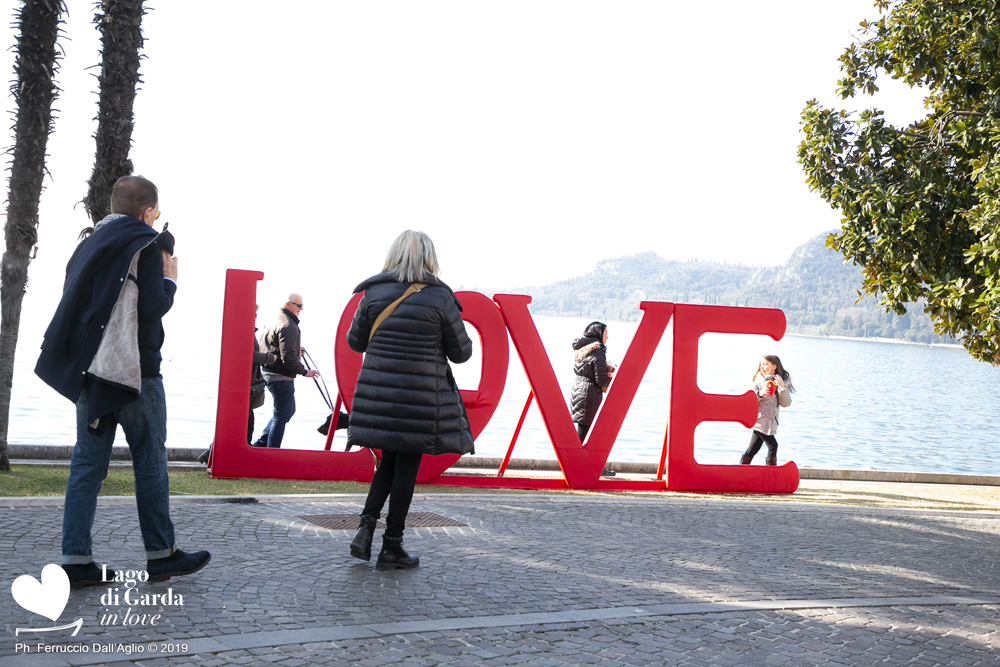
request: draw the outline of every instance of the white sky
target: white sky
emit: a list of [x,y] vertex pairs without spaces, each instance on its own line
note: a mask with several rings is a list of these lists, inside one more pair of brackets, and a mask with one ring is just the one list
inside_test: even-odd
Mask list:
[[[494,2],[449,1],[242,3],[160,0],[144,21],[145,47],[132,156],[137,171],[158,183],[163,217],[175,234],[181,274],[173,322],[196,323],[199,316],[217,332],[224,272],[227,267],[261,269],[266,275],[258,296],[263,316],[291,290],[301,291],[307,304],[304,322],[334,323],[355,284],[379,270],[390,241],[405,228],[424,230],[435,240],[446,280],[455,287],[514,288],[582,275],[602,259],[652,250],[665,257],[772,265],[784,262],[794,247],[837,224],[840,216],[808,190],[796,158],[800,110],[812,96],[841,107],[835,93],[839,56],[862,19],[877,17],[872,0],[684,3],[509,0]],[[19,354],[36,354],[39,331],[52,313],[77,232],[89,223],[81,201],[92,166],[96,79],[99,36],[92,24],[92,3],[71,2],[59,79],[61,93],[42,203],[38,259],[31,266]],[[898,90],[877,100],[898,125],[920,116],[919,94]],[[198,345],[203,330],[167,323],[168,343]],[[11,74],[13,53],[8,51],[0,68]],[[861,99],[847,102],[850,110],[872,105]]]

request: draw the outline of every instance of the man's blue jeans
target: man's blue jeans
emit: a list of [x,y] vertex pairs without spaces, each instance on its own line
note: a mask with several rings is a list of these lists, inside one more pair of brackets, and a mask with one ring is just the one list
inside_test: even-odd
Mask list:
[[77,441],[73,452],[65,499],[62,544],[62,564],[84,564],[92,562],[92,531],[96,510],[98,493],[107,474],[112,448],[118,425],[122,427],[131,453],[135,483],[136,502],[141,533],[148,560],[168,557],[175,547],[174,528],[169,515],[169,490],[167,473],[165,396],[161,377],[142,378],[140,396],[106,418],[111,420],[100,437],[92,434],[87,429],[87,389],[83,390],[76,404],[77,416]]
[[273,408],[273,415],[259,439],[259,446],[265,446],[269,448],[280,448],[286,424],[290,421],[295,412],[294,387],[294,380],[281,380],[277,381],[268,381],[266,385],[272,396]]

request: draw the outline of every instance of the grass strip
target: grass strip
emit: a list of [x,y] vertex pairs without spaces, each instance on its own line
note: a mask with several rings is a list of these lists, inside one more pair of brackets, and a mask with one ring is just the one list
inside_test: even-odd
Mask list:
[[[369,485],[365,483],[342,481],[279,480],[275,479],[222,479],[209,477],[204,468],[168,468],[170,492],[172,496],[197,496],[220,495],[244,496],[299,494],[367,494]],[[69,473],[69,465],[12,465],[10,471],[0,471],[0,497],[64,496]],[[131,496],[135,495],[133,470],[130,466],[111,466],[103,484],[99,496]],[[428,485],[417,485],[416,493],[510,493],[510,490],[482,489]],[[523,493],[539,493],[536,491],[515,491]]]

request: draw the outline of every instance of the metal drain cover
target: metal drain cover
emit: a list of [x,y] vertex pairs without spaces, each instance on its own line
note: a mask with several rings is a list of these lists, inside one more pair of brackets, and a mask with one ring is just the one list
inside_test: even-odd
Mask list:
[[[328,530],[352,530],[358,528],[359,516],[355,514],[332,514],[328,515],[306,515],[297,517]],[[435,527],[466,526],[467,524],[430,512],[410,512],[406,517],[406,527]],[[380,519],[376,528],[385,528],[385,522]]]

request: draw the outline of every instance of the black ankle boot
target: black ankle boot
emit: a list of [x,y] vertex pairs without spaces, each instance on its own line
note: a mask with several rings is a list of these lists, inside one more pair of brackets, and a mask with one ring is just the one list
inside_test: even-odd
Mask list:
[[772,457],[774,458],[766,458],[765,463],[769,466],[777,466],[776,457]]
[[371,547],[373,538],[373,534],[376,527],[377,519],[368,515],[362,514],[360,519],[359,528],[350,546],[351,555],[356,558],[370,562],[371,554]]
[[747,465],[751,464],[752,456],[745,454],[741,457],[740,465]]
[[378,556],[376,567],[377,570],[383,570],[406,569],[416,567],[419,563],[419,558],[416,556],[411,556],[402,548],[402,537],[391,537],[383,534],[383,547]]

